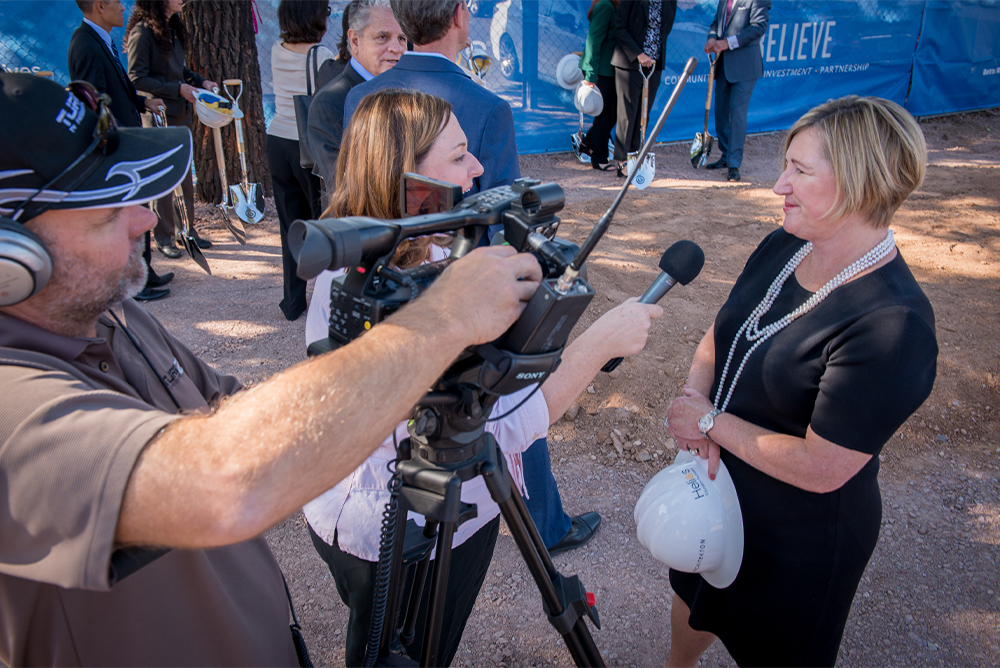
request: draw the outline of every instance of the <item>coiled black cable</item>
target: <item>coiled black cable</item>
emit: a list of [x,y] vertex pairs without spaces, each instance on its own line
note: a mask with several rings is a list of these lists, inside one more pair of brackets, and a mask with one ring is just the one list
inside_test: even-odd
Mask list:
[[[397,458],[385,465],[391,476],[387,486],[390,496],[383,513],[374,591],[372,616],[364,662],[365,668],[373,668],[378,658],[386,612],[391,566],[395,535],[396,519],[399,511],[398,504],[399,491],[402,485],[402,478],[398,471],[400,460],[397,446]],[[394,445],[396,445],[395,430],[393,434]]]

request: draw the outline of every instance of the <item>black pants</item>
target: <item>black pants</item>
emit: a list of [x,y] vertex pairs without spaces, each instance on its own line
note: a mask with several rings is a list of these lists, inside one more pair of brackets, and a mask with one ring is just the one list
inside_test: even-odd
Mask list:
[[[439,646],[438,665],[449,666],[456,653],[467,622],[483,584],[494,551],[500,520],[499,515],[479,530],[463,544],[453,550],[442,627],[442,636]],[[340,598],[350,610],[346,643],[345,662],[348,667],[363,665],[370,626],[373,604],[373,594],[376,578],[376,562],[369,562],[342,551],[336,543],[329,545],[313,531],[310,525],[309,532],[316,550],[327,564],[334,578]],[[421,611],[416,624],[414,643],[406,650],[411,659],[420,660],[433,569],[432,562],[421,601]],[[406,572],[405,592],[410,590],[414,567],[410,567]],[[405,615],[404,609],[398,614]]]
[[[172,192],[150,203],[150,207],[157,216],[157,224],[153,231],[153,235],[159,245],[173,247],[175,230],[183,227],[177,217],[174,196]],[[192,174],[190,168],[181,183],[184,197],[186,212],[194,235],[194,191]],[[186,127],[191,128],[191,113],[185,112],[184,116],[167,116],[167,125],[171,127]],[[143,127],[155,127],[151,114],[142,114]]]
[[604,164],[609,162],[608,149],[608,141],[616,124],[617,116],[617,106],[615,78],[610,76],[599,76],[596,83],[604,101],[602,113],[596,117],[590,130],[586,135],[583,143],[591,150],[591,156],[592,164]]
[[298,141],[267,135],[266,148],[276,210],[279,221],[284,283],[284,296],[279,305],[287,320],[296,320],[306,309],[306,282],[296,275],[297,265],[289,250],[287,239],[289,226],[296,220],[317,218],[321,212],[319,208],[321,184],[320,179],[301,167]]
[[[627,153],[638,151],[641,147],[642,96],[644,78],[639,69],[629,70],[616,67],[617,104],[617,126],[615,136],[615,160],[623,164],[627,158]],[[649,79],[648,112],[651,113],[662,74],[662,70],[654,70]],[[655,120],[647,126],[650,131]]]

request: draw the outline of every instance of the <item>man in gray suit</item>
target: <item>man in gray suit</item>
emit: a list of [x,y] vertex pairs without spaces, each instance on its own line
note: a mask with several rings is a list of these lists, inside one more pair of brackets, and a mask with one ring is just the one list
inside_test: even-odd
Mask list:
[[763,64],[759,41],[767,30],[771,0],[719,0],[716,16],[710,28],[704,52],[717,54],[715,74],[715,123],[722,155],[718,161],[706,166],[710,169],[728,168],[728,181],[741,181],[740,171],[747,127],[747,116],[750,99],[757,79],[763,75]]

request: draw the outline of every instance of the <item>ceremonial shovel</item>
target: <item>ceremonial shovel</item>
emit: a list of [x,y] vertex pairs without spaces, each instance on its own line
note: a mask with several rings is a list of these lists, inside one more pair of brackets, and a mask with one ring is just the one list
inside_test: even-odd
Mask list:
[[[240,219],[249,224],[258,224],[264,217],[265,202],[262,187],[258,184],[249,184],[244,136],[241,119],[237,117],[235,121],[237,144],[241,167],[242,183],[228,187],[232,195],[233,208]],[[225,88],[225,92],[232,102],[235,109],[239,108],[238,102],[242,94],[243,85],[241,79],[228,79],[223,82]],[[229,86],[238,86],[238,91],[234,97],[229,90]]]
[[[240,245],[246,245],[246,233],[238,217],[235,223],[229,213],[230,205],[228,201],[229,188],[226,173],[226,166],[220,127],[212,127],[216,153],[217,165],[220,177],[221,191],[221,202],[217,205],[223,214],[223,221]],[[214,89],[214,93],[218,94],[218,89]]]
[[[178,183],[173,192],[174,204],[182,226],[178,229],[175,221],[175,233],[181,240],[182,244],[190,257],[207,273],[211,275],[209,265],[201,249],[195,241],[192,234],[183,192],[182,184]],[[163,128],[167,127],[164,107],[160,106],[153,115],[156,125]]]
[[693,168],[704,167],[706,165],[714,143],[714,139],[708,132],[709,115],[711,106],[714,78],[714,68],[716,63],[716,59],[709,55],[710,65],[710,71],[708,77],[708,90],[705,108],[704,133],[697,133],[690,149],[690,157]]
[[[655,177],[655,156],[651,149],[645,156],[634,177],[633,182],[637,189],[643,190],[650,184]],[[649,75],[645,73],[644,68],[640,65],[640,71],[644,79],[642,102],[641,141],[641,145],[645,145],[648,117],[648,82],[656,67],[651,67]],[[636,168],[640,151],[627,153],[627,173],[631,174]]]

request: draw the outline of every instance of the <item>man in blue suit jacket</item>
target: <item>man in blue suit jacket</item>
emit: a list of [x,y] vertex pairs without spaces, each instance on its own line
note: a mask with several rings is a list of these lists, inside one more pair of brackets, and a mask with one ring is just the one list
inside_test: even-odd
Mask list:
[[[470,191],[475,192],[511,184],[520,174],[512,113],[508,103],[476,82],[455,63],[459,52],[468,44],[470,15],[465,0],[390,0],[393,13],[403,32],[413,44],[414,51],[405,53],[393,68],[371,80],[353,87],[346,99],[344,122],[345,128],[360,100],[367,94],[389,88],[405,88],[439,96],[451,103],[454,112],[468,139],[468,151],[482,163],[484,171]],[[522,455],[526,487],[530,496],[527,500],[528,509],[551,555],[585,545],[596,534],[601,522],[600,514],[591,512],[571,518],[564,512],[553,475],[546,440],[538,439]]]
[[719,0],[716,16],[710,27],[708,39],[704,48],[706,53],[716,53],[718,58],[715,74],[715,121],[722,157],[706,167],[710,169],[728,168],[728,181],[741,181],[740,169],[747,127],[747,116],[750,99],[757,79],[763,75],[763,64],[759,41],[766,31],[769,19],[770,0]]

